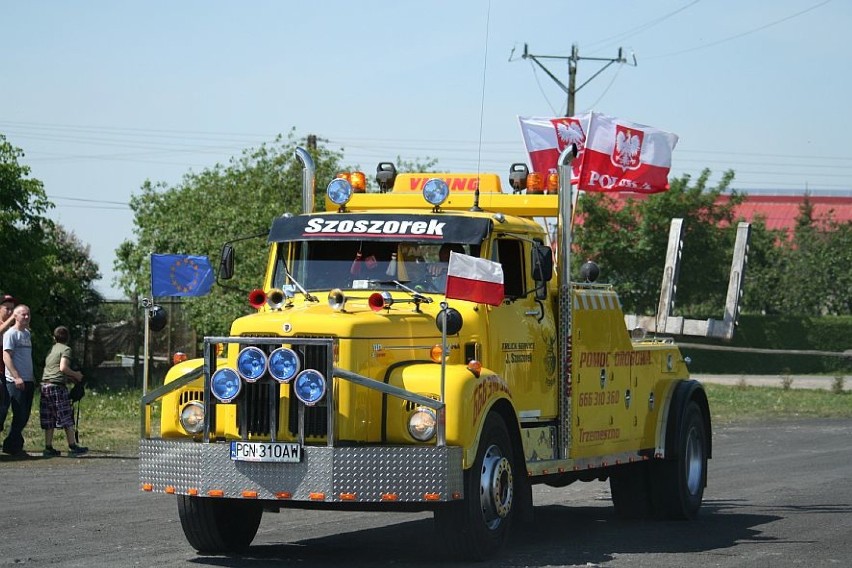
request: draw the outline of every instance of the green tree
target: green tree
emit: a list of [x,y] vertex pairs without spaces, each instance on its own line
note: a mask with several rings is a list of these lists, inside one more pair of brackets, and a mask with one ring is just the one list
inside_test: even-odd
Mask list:
[[601,280],[616,284],[626,313],[653,314],[658,306],[660,287],[671,219],[677,217],[684,219],[684,244],[676,303],[676,313],[693,317],[720,317],[727,287],[735,230],[734,208],[744,197],[732,191],[728,200],[721,201],[717,198],[729,189],[734,176],[732,171],[727,171],[715,187],[708,187],[710,171],[705,169],[694,182],[688,174],[672,181],[669,191],[648,196],[644,199],[617,200],[606,193],[584,193],[580,199],[577,213],[581,218],[575,229],[576,258],[579,263],[591,258],[601,266]]
[[832,214],[817,218],[810,197],[806,195],[800,206],[792,234],[780,234],[777,239],[772,261],[756,276],[772,286],[762,302],[762,312],[767,313],[800,316],[845,315],[852,314],[852,222],[841,223],[835,220]]
[[10,143],[0,133],[0,245],[4,258],[4,268],[0,274],[0,290],[14,295],[31,307],[34,350],[34,361],[38,368],[52,341],[52,329],[58,325],[67,325],[78,339],[94,320],[96,308],[102,299],[92,286],[99,276],[97,264],[90,259],[88,246],[84,246],[75,236],[44,216],[54,206],[47,198],[42,181],[30,177],[30,168],[18,162],[24,152]]
[[[196,254],[208,256],[216,267],[223,243],[242,237],[261,235],[235,242],[237,276],[224,287],[214,286],[209,296],[187,299],[186,306],[192,326],[200,335],[227,334],[232,320],[249,312],[245,293],[261,285],[266,266],[267,243],[265,238],[274,216],[301,212],[302,167],[294,157],[296,141],[292,130],[286,139],[279,136],[273,143],[245,151],[226,166],[220,164],[199,173],[188,173],[176,187],[146,182],[130,202],[134,214],[135,241],[124,241],[117,250],[116,268],[119,275],[118,282],[130,299],[137,300],[150,294],[150,253]],[[320,145],[312,154],[317,170],[317,208],[322,207],[321,197],[325,184],[339,171],[342,154]]]

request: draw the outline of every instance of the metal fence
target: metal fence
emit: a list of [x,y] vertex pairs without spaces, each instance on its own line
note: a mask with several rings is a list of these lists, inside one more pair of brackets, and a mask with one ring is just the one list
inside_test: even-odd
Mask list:
[[[117,388],[132,387],[141,388],[143,380],[144,354],[144,333],[145,317],[144,308],[135,302],[109,300],[100,305],[96,324],[92,325],[74,344],[74,353],[81,357],[80,363],[90,385]],[[156,302],[167,311],[168,322],[161,331],[150,333],[149,359],[150,372],[149,387],[161,384],[176,352],[186,353],[190,358],[200,356],[201,348],[196,335],[189,325],[184,305],[179,299],[169,299]]]

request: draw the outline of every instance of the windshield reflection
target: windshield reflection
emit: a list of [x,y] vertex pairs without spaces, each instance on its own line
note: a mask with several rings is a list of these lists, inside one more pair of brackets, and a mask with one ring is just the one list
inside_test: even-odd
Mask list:
[[[365,241],[309,241],[289,243],[293,249],[294,260],[289,267],[293,277],[308,291],[330,290],[336,288],[347,290],[393,290],[397,288],[393,281],[398,281],[419,292],[443,294],[445,290],[447,269],[450,250],[460,253],[477,255],[471,246],[454,243],[400,243]],[[277,288],[285,288],[291,284],[286,275],[285,265],[288,243],[281,242],[272,285]]]

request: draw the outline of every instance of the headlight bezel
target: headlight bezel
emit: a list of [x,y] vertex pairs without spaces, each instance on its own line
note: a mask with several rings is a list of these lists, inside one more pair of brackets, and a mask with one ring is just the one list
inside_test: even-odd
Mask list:
[[412,410],[407,423],[407,429],[410,436],[414,439],[420,442],[427,442],[434,438],[437,432],[437,414],[434,409],[424,406],[419,406]]
[[[181,409],[179,416],[179,421],[181,426],[188,434],[195,435],[200,434],[204,428],[204,405],[199,401],[192,400],[186,403]],[[190,420],[189,413],[196,413],[194,423]]]

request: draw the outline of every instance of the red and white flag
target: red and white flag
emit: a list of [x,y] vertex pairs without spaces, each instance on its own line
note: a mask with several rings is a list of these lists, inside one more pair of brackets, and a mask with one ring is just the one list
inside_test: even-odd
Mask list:
[[502,303],[504,296],[504,278],[502,266],[498,263],[489,260],[458,253],[451,252],[448,266],[445,297],[454,299],[465,300],[497,306]]
[[669,186],[667,177],[671,167],[672,152],[678,141],[677,135],[651,127],[596,113],[591,114],[578,184],[580,190],[601,192],[620,191],[632,191],[642,193],[654,193],[667,191]]
[[564,149],[572,144],[576,144],[578,153],[572,164],[572,183],[576,184],[579,177],[579,167],[581,163],[586,140],[586,135],[591,112],[571,117],[548,118],[534,117],[518,117],[526,149],[529,155],[532,171],[539,172],[545,174],[556,172],[558,157]]

